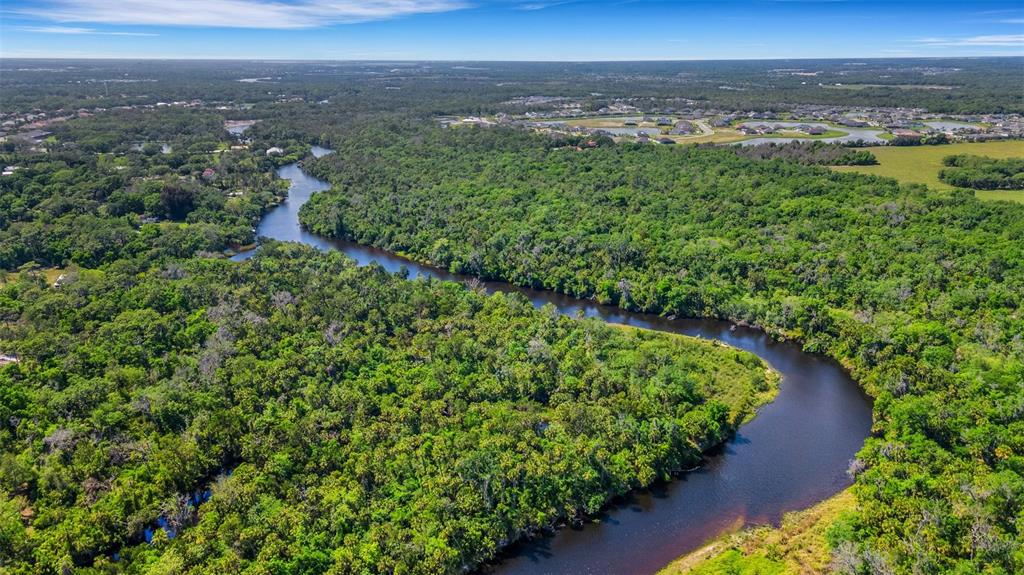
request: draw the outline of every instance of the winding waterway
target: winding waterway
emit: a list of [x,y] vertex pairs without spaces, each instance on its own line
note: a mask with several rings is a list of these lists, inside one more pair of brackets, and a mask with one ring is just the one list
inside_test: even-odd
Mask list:
[[[762,331],[717,320],[675,319],[630,312],[551,292],[526,289],[499,282],[483,282],[487,291],[520,292],[538,306],[553,304],[561,313],[594,317],[610,322],[718,340],[757,354],[783,375],[778,398],[758,411],[757,417],[740,428],[735,438],[706,459],[705,465],[675,481],[662,484],[614,503],[596,521],[579,528],[563,528],[554,535],[513,546],[488,571],[507,575],[551,573],[636,574],[652,573],[726,529],[745,524],[777,522],[785,512],[805,508],[838,492],[850,483],[844,471],[871,430],[871,402],[836,362],[822,356],[803,352],[797,343],[775,341]],[[329,184],[305,174],[296,163],[278,169],[279,176],[291,181],[288,199],[268,212],[258,225],[257,236],[305,243],[323,250],[339,250],[363,265],[375,263],[394,273],[404,268],[412,275],[464,282],[469,278],[407,260],[383,250],[315,235],[300,228],[297,212],[313,193],[329,188]],[[316,146],[312,153],[318,157],[330,152]],[[245,252],[233,259],[247,259],[254,252]]]

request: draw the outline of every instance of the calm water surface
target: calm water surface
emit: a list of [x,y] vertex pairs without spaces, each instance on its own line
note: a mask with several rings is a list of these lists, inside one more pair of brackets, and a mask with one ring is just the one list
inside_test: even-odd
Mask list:
[[[885,142],[879,135],[884,131],[877,128],[860,128],[841,126],[835,127],[824,123],[812,121],[805,122],[789,121],[748,121],[741,124],[751,126],[766,125],[775,128],[793,128],[801,125],[818,126],[828,130],[839,130],[847,133],[841,136],[817,139],[823,142],[836,143],[862,141],[876,144]],[[743,145],[756,145],[764,143],[787,143],[797,141],[808,141],[813,138],[793,137],[782,138],[774,137],[766,137],[744,140],[736,143]]]
[[[655,572],[679,555],[693,550],[708,539],[733,526],[778,521],[784,512],[805,508],[838,492],[850,483],[844,471],[871,430],[871,402],[838,364],[822,356],[804,353],[796,343],[775,341],[761,331],[716,320],[675,319],[630,312],[550,292],[519,288],[502,282],[483,282],[487,290],[522,293],[538,306],[552,304],[560,311],[656,330],[715,339],[759,355],[784,376],[778,396],[717,453],[709,456],[701,469],[613,504],[594,522],[579,528],[564,528],[551,536],[513,546],[486,571],[503,574],[643,574]],[[313,193],[329,188],[327,183],[304,174],[296,163],[279,168],[278,175],[291,181],[288,200],[269,211],[258,226],[258,236],[305,243],[323,250],[339,250],[363,265],[375,263],[390,271],[408,270],[411,275],[465,282],[469,278],[412,262],[381,250],[305,232],[298,223],[298,210]],[[324,148],[313,148],[317,158],[330,152]],[[246,259],[252,252],[236,255],[234,259]]]
[[939,130],[945,130],[968,129],[975,131],[980,130],[980,126],[978,125],[964,122],[949,120],[938,120],[936,121],[926,121],[922,123],[929,127]]

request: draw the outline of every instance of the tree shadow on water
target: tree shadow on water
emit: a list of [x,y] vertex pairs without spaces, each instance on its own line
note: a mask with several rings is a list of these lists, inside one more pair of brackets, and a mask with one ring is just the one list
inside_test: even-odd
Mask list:
[[753,442],[748,438],[740,434],[739,433],[721,447],[721,453],[728,455],[732,455],[736,453],[735,446],[744,446],[749,445]]

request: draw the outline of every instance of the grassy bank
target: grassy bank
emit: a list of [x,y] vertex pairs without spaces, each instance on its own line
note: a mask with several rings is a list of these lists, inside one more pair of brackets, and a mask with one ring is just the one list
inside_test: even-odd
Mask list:
[[786,514],[780,527],[764,526],[729,534],[689,554],[682,556],[660,571],[658,575],[732,575],[764,575],[818,573],[824,572],[831,558],[826,536],[828,529],[842,513],[855,509],[855,499],[850,491],[846,490],[806,510]]

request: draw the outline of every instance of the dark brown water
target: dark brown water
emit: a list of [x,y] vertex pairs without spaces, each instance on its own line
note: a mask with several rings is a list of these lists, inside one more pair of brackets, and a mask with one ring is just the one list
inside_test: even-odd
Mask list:
[[[554,535],[514,546],[489,571],[502,574],[642,574],[655,572],[676,557],[700,546],[704,541],[735,525],[777,522],[785,512],[805,508],[838,492],[850,483],[844,471],[871,430],[871,403],[851,378],[832,359],[804,352],[796,343],[775,341],[763,332],[717,320],[675,319],[629,312],[551,292],[525,289],[498,282],[483,282],[486,290],[524,293],[536,306],[551,304],[564,314],[596,317],[611,322],[717,340],[757,354],[783,375],[780,391],[775,401],[759,410],[758,415],[702,467],[680,479],[634,495],[609,507],[596,521],[581,528],[563,528]],[[302,230],[298,222],[298,210],[313,193],[328,188],[327,183],[308,176],[294,163],[278,170],[281,177],[291,180],[289,200],[269,212],[259,224],[258,235],[285,241],[299,241],[324,250],[339,250],[363,265],[377,264],[389,271],[407,270],[412,277],[425,276],[462,282],[469,278],[412,262],[375,248],[329,239]],[[314,154],[321,155],[329,151],[316,147]],[[251,252],[235,256],[244,260]]]

